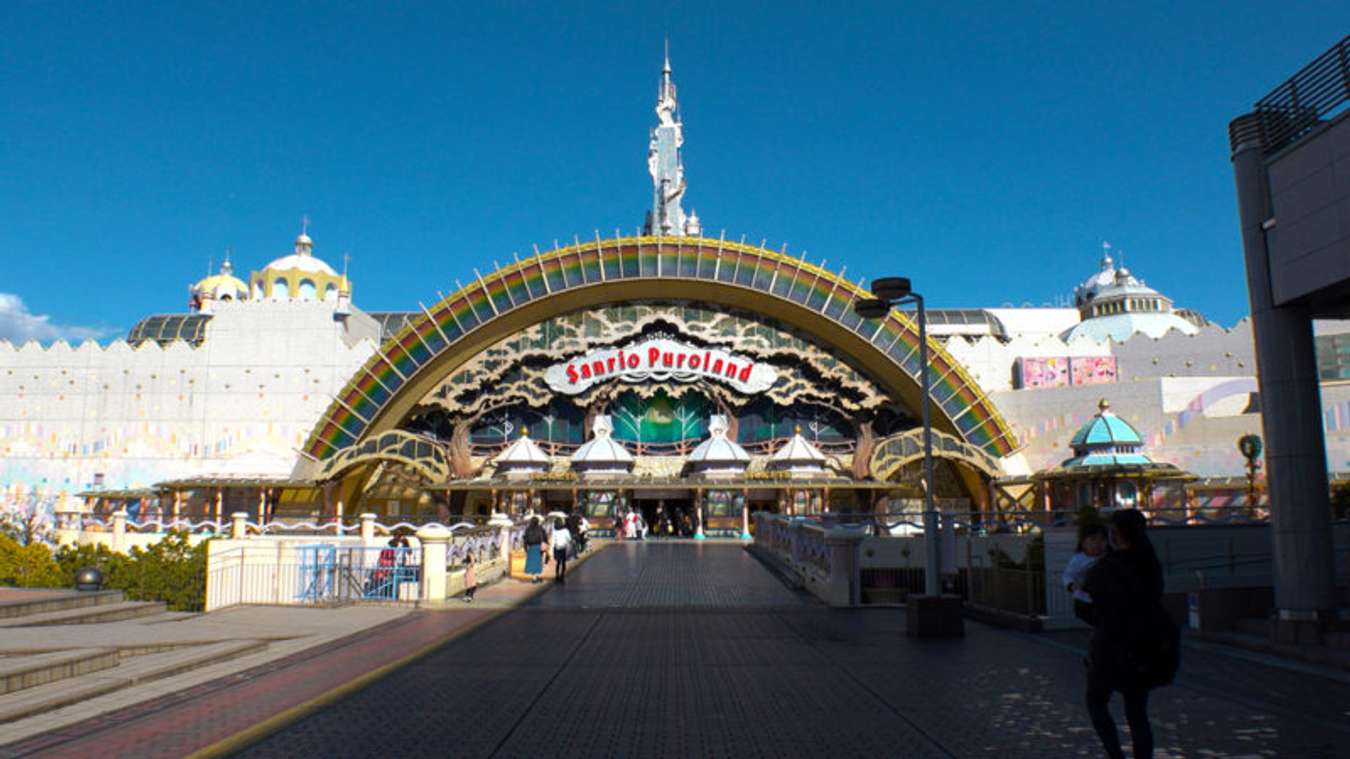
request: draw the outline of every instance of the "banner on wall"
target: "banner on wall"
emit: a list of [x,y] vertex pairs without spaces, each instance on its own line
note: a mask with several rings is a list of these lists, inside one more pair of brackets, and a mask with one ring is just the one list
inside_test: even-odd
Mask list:
[[1072,385],[1089,385],[1115,382],[1117,378],[1116,358],[1108,356],[1089,356],[1087,357],[1073,357],[1069,359]]
[[1014,368],[1014,384],[1016,389],[1102,384],[1114,382],[1118,379],[1116,358],[1108,356],[1068,357],[1059,356],[1055,357],[1022,357],[1017,359]]
[[1069,384],[1069,360],[1064,357],[1024,357],[1018,359],[1014,370],[1016,389],[1065,386]]

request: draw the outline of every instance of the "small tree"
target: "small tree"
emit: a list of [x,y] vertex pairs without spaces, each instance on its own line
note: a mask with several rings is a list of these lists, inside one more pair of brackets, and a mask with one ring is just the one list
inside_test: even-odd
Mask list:
[[35,494],[24,499],[12,503],[0,513],[0,535],[4,535],[25,546],[40,542],[50,542],[54,519],[53,505],[50,499],[40,499]]
[[40,587],[58,587],[61,580],[60,571],[47,545],[39,542],[22,544],[7,535],[0,535],[0,586],[33,588]]

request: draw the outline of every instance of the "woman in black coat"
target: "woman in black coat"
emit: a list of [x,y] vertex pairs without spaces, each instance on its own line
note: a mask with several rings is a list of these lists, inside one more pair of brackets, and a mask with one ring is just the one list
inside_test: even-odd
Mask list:
[[1100,560],[1088,573],[1085,588],[1093,599],[1094,627],[1087,664],[1088,670],[1086,700],[1090,719],[1109,757],[1124,758],[1117,729],[1108,708],[1112,691],[1122,693],[1136,759],[1153,756],[1153,735],[1147,712],[1149,687],[1138,666],[1141,645],[1148,635],[1153,610],[1160,602],[1163,591],[1162,569],[1146,533],[1146,520],[1141,512],[1130,509],[1114,512],[1109,519],[1109,533],[1112,552]]

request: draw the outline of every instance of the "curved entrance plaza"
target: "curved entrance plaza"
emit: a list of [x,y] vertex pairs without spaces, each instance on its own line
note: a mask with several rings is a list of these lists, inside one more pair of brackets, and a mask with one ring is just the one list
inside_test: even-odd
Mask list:
[[[1100,756],[1100,748],[1082,707],[1084,633],[1070,632],[1034,635],[969,623],[963,640],[921,640],[905,637],[901,610],[838,611],[787,587],[739,545],[723,542],[671,541],[611,545],[587,558],[563,586],[553,586],[477,627],[464,627],[419,659],[300,719],[271,725],[278,731],[262,737],[247,729],[316,696],[304,686],[312,679],[357,676],[381,660],[375,651],[397,656],[410,625],[482,622],[485,607],[421,611],[316,657],[292,660],[0,748],[4,756],[180,756],[203,748],[250,757],[339,756],[705,756],[750,757],[822,756],[999,757]],[[1196,644],[1188,645],[1178,684],[1155,692],[1152,705],[1159,757],[1343,757],[1350,742],[1350,678]],[[492,586],[481,599],[492,610],[508,603],[508,588]],[[540,587],[506,581],[525,590]]]

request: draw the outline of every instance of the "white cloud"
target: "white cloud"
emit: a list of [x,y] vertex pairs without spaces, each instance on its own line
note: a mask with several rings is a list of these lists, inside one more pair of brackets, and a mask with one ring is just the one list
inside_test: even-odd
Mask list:
[[43,343],[63,339],[74,344],[89,339],[99,339],[115,332],[114,328],[65,325],[52,324],[48,315],[31,313],[21,297],[14,294],[0,293],[0,340],[7,340],[16,345],[21,345],[31,340],[36,340]]

